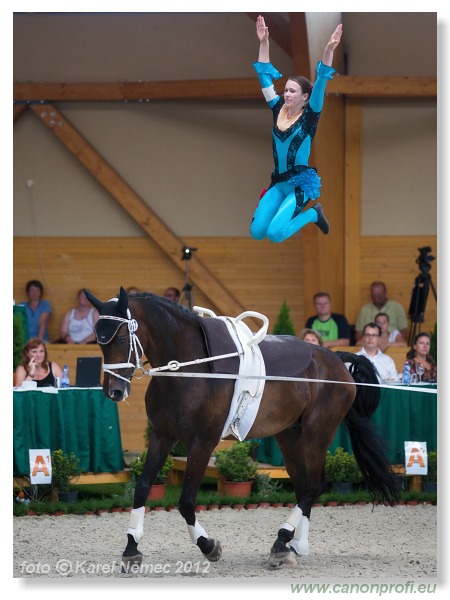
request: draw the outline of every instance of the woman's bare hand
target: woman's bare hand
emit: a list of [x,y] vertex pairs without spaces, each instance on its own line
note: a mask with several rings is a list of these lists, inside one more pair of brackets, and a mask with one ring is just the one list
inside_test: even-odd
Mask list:
[[337,47],[340,42],[342,35],[343,31],[342,24],[339,24],[336,29],[331,36],[329,42],[328,40],[327,48],[331,50],[333,50]]
[[263,17],[260,15],[257,19],[256,24],[256,28],[257,36],[260,42],[261,43],[267,41],[268,41],[269,36],[269,32],[268,27],[266,27],[265,21]]

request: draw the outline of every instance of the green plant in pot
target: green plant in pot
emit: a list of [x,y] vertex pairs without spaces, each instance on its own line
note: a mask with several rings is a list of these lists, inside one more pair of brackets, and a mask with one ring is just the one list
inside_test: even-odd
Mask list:
[[13,370],[15,370],[22,361],[22,352],[28,332],[28,327],[26,321],[26,313],[24,307],[14,307],[15,309],[13,313]]
[[71,491],[70,486],[79,475],[80,473],[80,461],[72,451],[69,456],[69,454],[64,453],[62,449],[58,449],[53,451],[51,455],[52,467],[52,488],[58,492],[60,501],[67,502],[77,501],[78,495],[78,491]]
[[[225,495],[247,497],[251,494],[252,481],[257,471],[258,463],[251,458],[251,454],[258,442],[250,441],[245,442],[236,442],[232,447],[217,451],[214,455],[216,459],[215,465],[219,473],[224,477],[225,483]],[[245,484],[236,486],[228,485],[234,483]]]
[[347,452],[341,447],[337,447],[334,455],[328,450],[326,455],[325,464],[325,473],[326,481],[331,484],[332,490],[341,493],[350,493],[354,483],[361,481],[362,477],[354,455]]
[[269,474],[260,473],[256,473],[253,479],[252,486],[252,491],[256,496],[260,496],[264,498],[268,498],[282,490],[282,485],[278,482],[272,479]]
[[432,450],[428,452],[428,470],[426,475],[423,480],[423,490],[426,492],[437,492],[437,450]]

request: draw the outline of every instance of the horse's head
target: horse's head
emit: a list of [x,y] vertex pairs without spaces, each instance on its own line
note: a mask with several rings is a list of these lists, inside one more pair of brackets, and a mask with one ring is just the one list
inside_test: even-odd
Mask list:
[[126,290],[121,286],[118,298],[114,298],[104,303],[99,300],[88,290],[84,291],[89,301],[99,312],[100,316],[95,327],[97,341],[101,348],[104,359],[103,369],[105,374],[103,384],[103,392],[106,396],[115,401],[121,401],[128,396],[130,388],[130,381],[136,367],[140,366],[140,357],[143,353],[141,345],[136,333],[137,323],[132,317],[128,305],[128,296]]

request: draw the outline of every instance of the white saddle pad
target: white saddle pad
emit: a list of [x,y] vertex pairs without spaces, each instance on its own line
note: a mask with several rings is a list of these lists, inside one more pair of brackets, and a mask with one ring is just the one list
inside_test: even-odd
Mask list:
[[[269,323],[266,316],[250,311],[243,313],[236,318],[224,317],[217,317],[212,311],[194,306],[194,310],[202,315],[206,314],[224,321],[239,354],[240,361],[239,374],[242,378],[236,379],[234,391],[228,416],[224,424],[221,439],[233,435],[240,441],[244,440],[253,425],[259,408],[265,385],[265,379],[246,379],[245,376],[265,376],[266,372],[264,359],[258,345],[265,337]],[[263,326],[255,335],[242,319],[248,316],[255,317],[263,321]]]
[[[229,413],[222,432],[222,439],[231,434],[241,441],[246,437],[257,415],[266,381],[258,379],[236,379],[235,386]],[[236,321],[226,317],[218,317],[223,319],[239,353],[240,359],[239,375],[265,376],[265,363],[258,344],[251,344],[253,333],[243,321]]]

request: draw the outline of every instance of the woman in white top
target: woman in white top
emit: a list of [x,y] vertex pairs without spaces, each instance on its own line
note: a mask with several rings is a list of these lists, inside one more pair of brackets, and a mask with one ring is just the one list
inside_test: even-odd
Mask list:
[[78,303],[76,307],[67,312],[63,319],[61,327],[61,337],[59,341],[62,343],[83,344],[94,343],[96,339],[94,328],[99,316],[97,309],[93,308],[87,299],[82,289],[78,291],[77,297]]
[[389,317],[386,313],[378,313],[375,317],[375,323],[380,327],[381,331],[381,336],[379,340],[379,348],[383,353],[387,347],[392,346],[398,347],[408,345],[398,329],[392,330],[394,331],[389,331],[390,322]]

